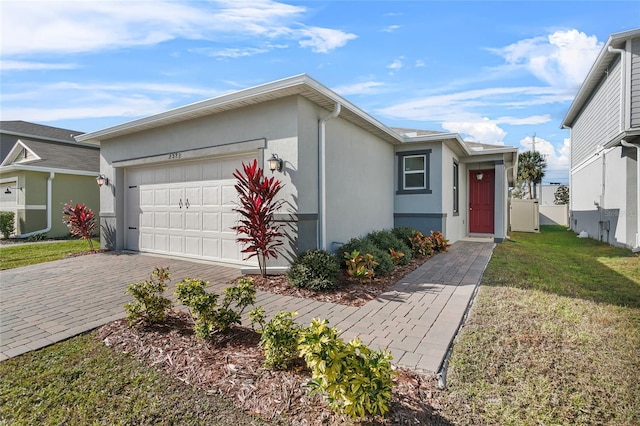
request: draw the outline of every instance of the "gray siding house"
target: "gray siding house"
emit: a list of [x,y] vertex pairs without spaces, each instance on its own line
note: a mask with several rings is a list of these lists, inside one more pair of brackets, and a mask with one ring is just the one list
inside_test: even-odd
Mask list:
[[237,201],[232,172],[255,158],[268,172],[268,159],[277,154],[285,166],[274,175],[286,185],[281,193],[286,202],[278,218],[284,226],[287,239],[284,256],[268,266],[275,268],[287,266],[297,253],[313,248],[333,250],[351,238],[373,231],[406,224],[424,231],[440,230],[452,241],[472,235],[487,235],[499,242],[507,236],[507,191],[516,174],[517,148],[464,143],[458,134],[391,129],[307,75],[302,74],[221,96],[102,130],[78,136],[79,141],[101,143],[101,171],[110,181],[101,190],[102,244],[109,247],[232,263],[252,267],[255,263],[245,261],[231,229],[238,217],[233,211]]
[[15,237],[24,238],[37,234],[45,234],[49,237],[63,237],[70,234],[62,220],[62,206],[66,202],[84,203],[97,214],[99,210],[99,190],[96,180],[99,170],[99,145],[79,143],[74,139],[80,132],[22,121],[0,121],[0,131],[2,158],[0,165],[0,211],[14,212],[15,218],[15,228],[13,233]]
[[640,251],[640,166],[639,162],[640,140],[640,28],[611,35],[596,60],[563,120],[562,127],[571,129],[570,204],[570,228],[577,232],[586,231],[591,238]]

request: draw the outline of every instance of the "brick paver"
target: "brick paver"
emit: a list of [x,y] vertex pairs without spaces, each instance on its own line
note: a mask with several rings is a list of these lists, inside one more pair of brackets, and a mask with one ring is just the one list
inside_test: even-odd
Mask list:
[[[115,252],[83,256],[14,269],[0,272],[0,361],[55,343],[125,316],[124,304],[132,299],[123,293],[129,283],[147,279],[154,267],[170,267],[174,284],[186,277],[203,279],[211,282],[210,291],[219,292],[240,274],[240,269],[210,263],[147,255]],[[308,324],[312,318],[325,318],[340,330],[345,340],[358,337],[373,348],[390,350],[397,365],[430,373],[438,371],[463,319],[464,314],[493,251],[494,243],[458,241],[447,252],[437,255],[398,282],[387,292],[359,308],[258,292],[255,305],[262,305],[269,316],[281,310],[299,311],[299,323]]]

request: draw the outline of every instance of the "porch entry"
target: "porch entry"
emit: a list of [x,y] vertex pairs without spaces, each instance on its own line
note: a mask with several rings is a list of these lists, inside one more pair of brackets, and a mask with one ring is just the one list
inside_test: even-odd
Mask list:
[[494,228],[495,171],[491,169],[484,170],[469,170],[469,233],[479,233],[494,234]]

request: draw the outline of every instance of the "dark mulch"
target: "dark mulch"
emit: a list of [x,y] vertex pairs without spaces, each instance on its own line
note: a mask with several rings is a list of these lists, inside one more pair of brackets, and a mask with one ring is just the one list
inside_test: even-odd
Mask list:
[[[317,425],[329,425],[352,424],[352,420],[346,416],[334,413],[320,394],[311,394],[307,385],[311,375],[302,362],[286,371],[272,371],[262,367],[264,358],[262,349],[258,346],[259,334],[249,328],[235,327],[220,335],[213,341],[205,342],[195,337],[190,316],[183,312],[172,312],[162,325],[129,327],[126,320],[115,321],[100,328],[97,335],[108,346],[138,358],[147,365],[159,368],[182,382],[199,387],[212,394],[221,394],[231,399],[246,412],[257,415],[276,424]],[[447,425],[451,423],[439,414],[440,405],[436,379],[398,368],[388,418],[373,418],[359,423],[365,425]]]

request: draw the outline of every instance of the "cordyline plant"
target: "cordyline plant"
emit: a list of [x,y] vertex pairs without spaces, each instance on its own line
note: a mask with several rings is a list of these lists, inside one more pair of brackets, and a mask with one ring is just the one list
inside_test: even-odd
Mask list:
[[65,203],[63,209],[63,221],[72,235],[77,236],[88,241],[90,251],[94,250],[92,239],[91,239],[95,230],[95,216],[92,210],[83,203],[82,205],[77,204],[73,205],[71,201],[70,203]]
[[243,236],[238,236],[237,241],[246,246],[241,252],[247,254],[245,260],[257,256],[262,278],[266,277],[266,261],[270,258],[278,258],[276,248],[282,245],[280,227],[274,224],[274,213],[283,205],[283,199],[276,200],[276,196],[283,186],[281,182],[273,177],[265,177],[262,169],[258,167],[256,159],[248,165],[242,163],[243,171],[236,170],[233,175],[237,180],[235,187],[239,197],[239,206],[233,210],[242,216],[237,226],[231,228]]

